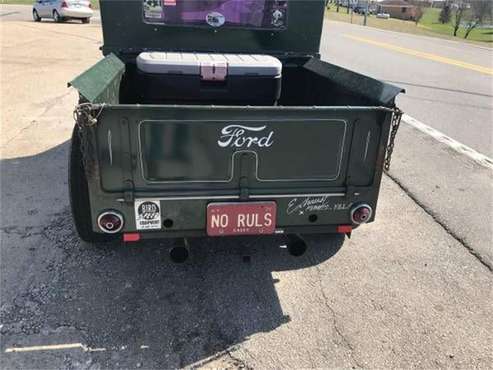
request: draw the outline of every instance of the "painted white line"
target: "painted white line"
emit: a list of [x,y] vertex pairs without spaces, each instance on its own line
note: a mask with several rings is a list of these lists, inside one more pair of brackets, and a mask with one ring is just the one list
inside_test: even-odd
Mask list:
[[5,349],[5,353],[22,352],[42,351],[57,350],[80,349],[86,352],[93,352],[106,351],[106,348],[91,348],[81,343],[72,343],[68,344],[44,345],[37,346],[21,347],[13,347]]
[[468,157],[474,161],[482,166],[493,170],[493,160],[485,155],[453,139],[439,131],[429,126],[406,114],[402,115],[402,121],[412,126],[422,132],[430,136],[436,140],[448,146],[457,152]]

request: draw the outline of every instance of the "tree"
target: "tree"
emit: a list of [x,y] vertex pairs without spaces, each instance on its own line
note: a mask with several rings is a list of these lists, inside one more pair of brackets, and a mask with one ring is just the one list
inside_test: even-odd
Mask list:
[[454,4],[455,10],[454,18],[454,22],[453,26],[454,28],[453,37],[457,36],[457,33],[462,22],[465,11],[466,10],[468,6],[467,2],[463,0],[459,0],[458,2]]
[[450,9],[450,5],[448,1],[443,5],[443,6],[440,12],[439,18],[439,22],[443,24],[449,23],[450,19],[451,12]]
[[420,20],[423,16],[424,12],[421,6],[419,6],[416,8],[416,12],[414,18],[415,23],[417,26]]
[[483,23],[485,19],[492,19],[492,11],[493,9],[491,0],[472,0],[470,4],[471,11],[467,18],[466,31],[463,39],[467,39],[467,38],[472,30]]

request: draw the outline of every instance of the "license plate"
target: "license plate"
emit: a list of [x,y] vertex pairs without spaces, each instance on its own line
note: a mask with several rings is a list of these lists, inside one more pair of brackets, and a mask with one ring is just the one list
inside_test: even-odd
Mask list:
[[245,202],[243,203],[212,203],[207,206],[207,235],[212,236],[241,235],[273,234],[276,226],[276,202]]

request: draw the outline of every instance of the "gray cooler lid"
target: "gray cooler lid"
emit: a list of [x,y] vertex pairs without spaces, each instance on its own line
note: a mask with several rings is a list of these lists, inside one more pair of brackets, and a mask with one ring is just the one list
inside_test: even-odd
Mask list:
[[282,63],[276,58],[268,55],[246,54],[226,54],[204,53],[152,52],[141,52],[137,58],[137,65],[139,70],[146,73],[199,75],[203,73],[203,67],[212,66],[220,66],[226,68],[226,74],[229,76],[242,76],[251,75],[276,77],[281,75],[282,67]]

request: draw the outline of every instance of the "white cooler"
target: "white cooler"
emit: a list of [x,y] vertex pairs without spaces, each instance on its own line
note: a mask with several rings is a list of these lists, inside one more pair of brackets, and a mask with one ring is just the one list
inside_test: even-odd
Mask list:
[[268,55],[240,54],[218,54],[163,52],[142,52],[137,58],[137,65],[139,78],[142,84],[141,89],[143,103],[176,103],[258,105],[275,105],[280,96],[281,90],[282,63],[276,58]]

